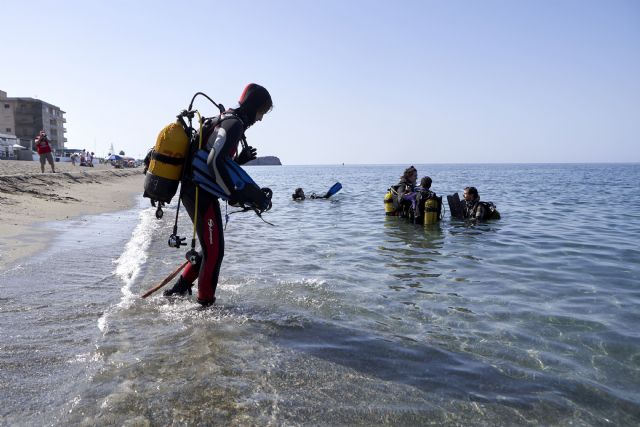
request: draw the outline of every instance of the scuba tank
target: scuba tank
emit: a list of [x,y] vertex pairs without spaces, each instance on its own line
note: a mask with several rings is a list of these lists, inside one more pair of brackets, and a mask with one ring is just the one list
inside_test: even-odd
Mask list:
[[433,197],[426,200],[424,204],[424,225],[435,224],[438,220],[439,214],[438,199]]
[[385,194],[384,198],[384,202],[385,214],[388,216],[392,216],[396,215],[396,210],[397,210],[394,202],[395,198],[392,189],[389,189],[387,193]]
[[170,203],[171,199],[175,195],[182,176],[183,167],[189,146],[189,138],[183,126],[180,123],[176,122],[168,125],[160,131],[150,159],[150,163],[144,184],[145,191],[144,196],[163,203]]

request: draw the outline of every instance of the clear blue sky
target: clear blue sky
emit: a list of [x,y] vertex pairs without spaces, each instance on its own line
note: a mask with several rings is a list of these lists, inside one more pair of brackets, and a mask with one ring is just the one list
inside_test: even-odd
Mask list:
[[[274,110],[246,133],[250,144],[257,146],[259,155],[278,155],[285,164],[517,162],[640,162],[640,0],[474,1],[224,1],[41,1],[3,0],[0,9],[3,32],[0,74],[0,88],[12,96],[33,96],[66,110],[68,147],[89,149],[103,155],[111,144],[133,156],[142,156],[155,141],[158,131],[186,107],[195,91],[202,91],[229,107],[235,104],[246,82],[257,82],[268,88],[275,102]],[[214,115],[213,107],[202,101],[196,104],[206,115]]]

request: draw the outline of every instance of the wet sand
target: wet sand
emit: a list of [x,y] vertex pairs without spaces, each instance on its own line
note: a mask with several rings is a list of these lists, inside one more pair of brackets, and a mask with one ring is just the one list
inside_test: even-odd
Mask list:
[[116,169],[110,165],[97,165],[93,168],[74,166],[69,163],[56,163],[56,173],[51,173],[49,164],[45,164],[45,173],[41,173],[39,162],[4,160],[0,160],[0,270],[4,270],[22,259],[33,255],[45,248],[51,237],[51,231],[40,225],[50,221],[70,219],[78,216],[122,210],[133,206],[135,199],[143,190],[143,179],[142,168]]

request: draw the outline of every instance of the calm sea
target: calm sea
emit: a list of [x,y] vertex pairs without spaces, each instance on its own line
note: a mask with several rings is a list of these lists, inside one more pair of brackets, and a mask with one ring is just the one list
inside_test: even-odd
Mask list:
[[[273,228],[251,213],[231,214],[226,231],[226,250],[215,307],[202,310],[193,298],[171,302],[158,295],[144,301],[137,296],[181,264],[185,250],[170,249],[166,243],[173,224],[175,201],[159,221],[142,198],[137,209],[47,225],[52,231],[51,249],[0,273],[0,424],[5,425],[488,425],[639,425],[640,409],[640,165],[521,165],[417,165],[420,175],[433,177],[433,190],[444,196],[475,184],[484,200],[497,204],[502,220],[474,226],[449,218],[427,228],[384,216],[383,195],[407,166],[257,167],[247,168],[257,182],[274,190],[274,209],[265,216]],[[290,201],[290,195],[296,187],[321,193],[339,180],[345,188],[330,200]],[[190,238],[191,227],[186,214],[181,216],[179,233]]]

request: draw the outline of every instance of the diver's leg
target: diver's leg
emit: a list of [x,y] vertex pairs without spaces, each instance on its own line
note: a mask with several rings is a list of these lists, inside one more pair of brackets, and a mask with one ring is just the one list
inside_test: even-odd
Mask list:
[[199,203],[198,234],[199,239],[202,249],[202,262],[199,273],[198,280],[198,302],[204,305],[209,305],[215,303],[215,293],[217,286],[220,268],[224,254],[224,239],[221,214],[218,199],[203,191],[200,192],[201,199]]

